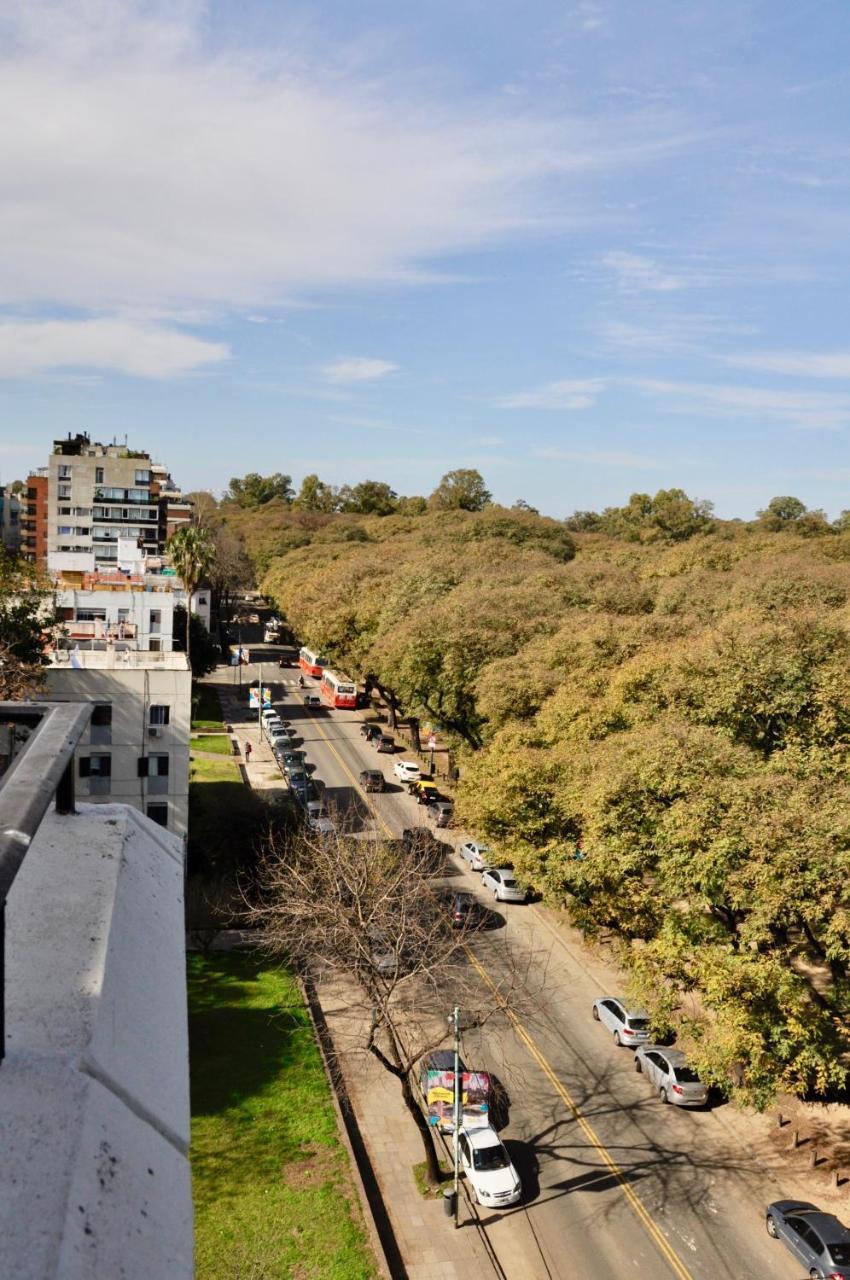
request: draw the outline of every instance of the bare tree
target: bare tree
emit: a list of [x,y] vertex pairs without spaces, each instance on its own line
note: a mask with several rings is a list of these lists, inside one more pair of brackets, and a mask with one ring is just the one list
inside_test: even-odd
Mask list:
[[476,980],[468,958],[468,929],[452,929],[450,913],[427,877],[437,869],[444,846],[426,832],[412,842],[383,841],[370,834],[317,837],[308,833],[292,838],[288,844],[272,843],[260,865],[257,894],[248,912],[251,922],[261,926],[270,951],[298,965],[319,983],[330,979],[350,981],[358,1007],[359,1044],[399,1081],[403,1102],[421,1135],[429,1181],[439,1182],[439,1166],[430,1128],[418,1100],[413,1072],[421,1057],[447,1039],[447,1013],[455,1003],[463,1006],[469,1020],[481,1023],[494,1011],[493,997]]

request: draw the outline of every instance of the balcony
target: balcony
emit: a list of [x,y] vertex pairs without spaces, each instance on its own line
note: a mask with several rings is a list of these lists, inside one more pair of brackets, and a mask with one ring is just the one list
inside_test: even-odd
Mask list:
[[127,621],[119,622],[107,622],[96,620],[66,620],[64,626],[70,639],[74,640],[78,639],[125,640],[135,639],[137,635],[137,629],[135,623]]
[[183,871],[181,841],[126,805],[76,805],[73,790],[75,748],[88,723],[92,704],[1,704],[0,722],[15,726],[0,750],[0,876],[0,946],[5,946],[5,1041],[0,1038],[0,1089],[4,1158],[0,1172],[0,1274],[13,1280],[60,1280],[70,1276],[189,1279],[192,1275],[192,1211],[188,1160],[189,1114],[182,902]]

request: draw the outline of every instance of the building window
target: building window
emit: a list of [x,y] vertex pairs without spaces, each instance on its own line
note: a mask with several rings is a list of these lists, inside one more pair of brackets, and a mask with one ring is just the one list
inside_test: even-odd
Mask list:
[[68,506],[63,506],[58,508],[59,515],[71,515],[71,508]]
[[140,777],[146,777],[148,781],[147,785],[149,794],[168,794],[169,758],[168,753],[153,753],[138,760],[138,773]]
[[79,777],[88,779],[90,796],[109,795],[111,783],[111,755],[93,755],[79,758]]
[[90,740],[93,745],[111,745],[112,704],[95,704],[91,719]]
[[70,536],[73,532],[72,526],[59,526],[57,531],[59,535],[63,535]]
[[147,485],[151,483],[151,472],[147,470],[136,470],[135,475],[135,483],[138,485]]
[[161,609],[151,609],[149,615],[149,627],[150,633],[155,635],[160,633],[161,627]]
[[92,755],[79,758],[79,777],[96,777],[107,778],[111,777],[111,755]]
[[152,803],[147,805],[146,810],[147,816],[154,822],[163,827],[168,827],[168,803]]
[[65,484],[60,484],[58,487],[58,498],[68,500],[71,496],[71,490],[69,485]]
[[152,726],[161,726],[170,724],[170,706],[153,704],[149,709],[149,724]]
[[71,465],[63,464],[58,467],[58,478],[64,480],[70,480],[72,476],[72,470]]
[[161,642],[159,638],[151,638],[149,642],[149,652],[161,652]]
[[95,470],[95,484],[102,484],[104,481],[104,468],[98,466]]

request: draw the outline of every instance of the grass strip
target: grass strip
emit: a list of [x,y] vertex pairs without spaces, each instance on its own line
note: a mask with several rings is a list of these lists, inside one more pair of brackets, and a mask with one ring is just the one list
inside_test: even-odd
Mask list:
[[196,1240],[196,1280],[292,1280],[370,1280],[378,1274],[353,1185],[347,1152],[340,1141],[330,1094],[308,1016],[293,976],[255,953],[189,954],[188,975],[192,1108],[192,1160]]
[[229,735],[223,734],[198,734],[191,737],[190,748],[196,750],[215,754],[232,755],[231,741]]

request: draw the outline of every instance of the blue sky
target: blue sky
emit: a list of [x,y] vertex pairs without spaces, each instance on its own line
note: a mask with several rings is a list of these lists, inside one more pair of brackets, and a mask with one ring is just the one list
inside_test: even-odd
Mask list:
[[220,488],[247,470],[317,473],[333,484],[383,478],[403,493],[427,493],[450,467],[479,467],[498,501],[523,498],[553,515],[624,502],[630,493],[675,485],[715,502],[719,514],[749,516],[776,493],[793,493],[834,515],[850,505],[850,217],[850,10],[844,1],[573,0],[522,4],[477,0],[198,3],[194,0],[0,0],[0,478],[7,481],[44,462],[52,438],[76,430],[150,449],[186,488]]

